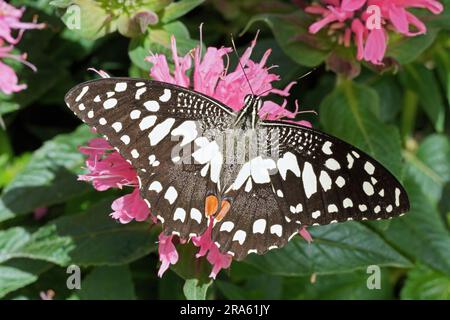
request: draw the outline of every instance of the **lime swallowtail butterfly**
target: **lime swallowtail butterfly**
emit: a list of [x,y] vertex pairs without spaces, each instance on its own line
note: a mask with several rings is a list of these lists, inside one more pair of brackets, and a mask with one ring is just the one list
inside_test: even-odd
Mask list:
[[[281,121],[265,121],[256,116],[262,102],[259,96],[247,95],[243,110],[236,112],[215,99],[194,91],[171,84],[156,81],[126,78],[105,78],[79,84],[68,92],[65,98],[66,104],[80,119],[105,137],[136,170],[139,178],[141,195],[161,223],[165,234],[175,234],[185,239],[202,234],[207,228],[209,222],[213,220],[212,239],[223,253],[229,253],[239,260],[251,253],[263,254],[271,249],[282,247],[302,226],[321,225],[352,220],[374,220],[391,218],[409,211],[408,197],[400,183],[381,164],[360,150],[334,137],[317,130]],[[251,152],[252,145],[265,152]],[[191,153],[180,152],[190,146]],[[243,149],[234,147],[243,141]]]

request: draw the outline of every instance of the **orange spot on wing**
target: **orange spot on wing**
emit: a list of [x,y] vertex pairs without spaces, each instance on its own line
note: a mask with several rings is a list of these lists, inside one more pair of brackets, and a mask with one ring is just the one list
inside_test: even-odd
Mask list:
[[216,212],[218,208],[218,198],[214,195],[210,195],[206,197],[205,202],[205,215],[208,217],[216,213]]
[[231,207],[231,205],[229,201],[225,200],[223,200],[221,204],[221,208],[215,219],[218,221],[221,221],[226,215],[229,211]]

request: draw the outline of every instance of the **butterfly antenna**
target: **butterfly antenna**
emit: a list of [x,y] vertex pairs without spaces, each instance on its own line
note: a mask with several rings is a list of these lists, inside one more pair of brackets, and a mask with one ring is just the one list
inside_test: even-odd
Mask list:
[[200,46],[200,59],[202,55],[203,42],[202,31],[203,23],[204,22],[200,23],[199,30],[200,36],[199,34]]
[[234,39],[232,33],[231,36],[231,40],[233,48],[234,51],[238,60],[238,62],[241,68],[251,91],[252,95],[255,95],[255,93],[254,93],[249,80],[247,76],[244,68],[241,62],[241,60],[238,54],[235,44]]

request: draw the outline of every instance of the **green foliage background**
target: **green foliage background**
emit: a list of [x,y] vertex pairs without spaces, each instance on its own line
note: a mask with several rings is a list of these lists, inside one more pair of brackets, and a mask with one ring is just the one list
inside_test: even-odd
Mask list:
[[[440,299],[450,299],[450,123],[449,118],[450,80],[450,0],[441,1],[446,8],[439,17],[418,12],[427,25],[428,34],[413,38],[391,37],[388,55],[394,63],[383,73],[366,64],[360,65],[350,56],[354,49],[345,50],[332,44],[324,33],[314,37],[314,45],[304,40],[311,19],[289,1],[250,1],[154,0],[137,1],[139,7],[121,11],[120,1],[112,1],[115,17],[105,26],[105,1],[81,0],[13,0],[12,4],[28,6],[26,17],[28,21],[36,14],[49,25],[45,30],[27,32],[19,47],[39,69],[36,74],[18,65],[14,65],[22,81],[30,85],[26,91],[10,96],[0,95],[0,113],[7,127],[0,132],[0,295],[5,299],[39,299],[39,293],[54,290],[56,299]],[[309,245],[298,237],[283,249],[273,251],[264,256],[251,256],[243,262],[235,262],[213,282],[206,277],[211,269],[207,261],[192,259],[196,249],[190,246],[179,247],[180,261],[160,279],[155,276],[158,265],[157,244],[158,230],[145,223],[118,224],[108,217],[112,199],[120,195],[119,191],[96,192],[90,185],[77,181],[77,174],[83,172],[83,157],[77,148],[94,135],[73,116],[63,103],[64,94],[72,85],[96,77],[85,70],[89,67],[106,70],[113,75],[147,77],[150,65],[143,60],[149,51],[169,53],[169,35],[176,34],[179,52],[186,53],[197,44],[199,24],[203,22],[203,42],[213,46],[230,45],[230,33],[246,32],[236,41],[242,51],[259,28],[261,32],[255,54],[258,59],[268,47],[273,50],[269,63],[278,65],[276,72],[282,76],[281,87],[316,66],[314,73],[303,80],[292,91],[291,102],[297,97],[304,108],[318,110],[319,117],[304,115],[314,126],[343,139],[366,151],[386,166],[403,182],[411,200],[411,212],[404,217],[387,221],[362,223],[352,222],[309,228],[315,242]],[[142,9],[152,9],[160,19],[138,33],[130,23],[129,16]],[[66,267],[72,264],[82,266],[82,290],[68,290],[66,286]],[[81,7],[82,30],[69,30],[64,24],[70,17],[64,9],[73,2]],[[369,290],[366,285],[368,265],[381,266],[381,290]],[[347,64],[347,73],[335,75],[331,57]],[[48,206],[49,212],[42,221],[33,219],[33,210]],[[352,70],[361,71],[351,80]]]

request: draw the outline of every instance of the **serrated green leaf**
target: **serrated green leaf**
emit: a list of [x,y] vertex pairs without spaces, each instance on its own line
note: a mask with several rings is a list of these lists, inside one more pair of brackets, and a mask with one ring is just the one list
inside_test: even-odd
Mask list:
[[167,23],[177,19],[194,9],[196,7],[203,3],[206,0],[182,0],[171,3],[164,10],[162,14],[161,20],[163,23]]
[[91,187],[88,184],[77,181],[76,173],[79,173],[85,157],[79,152],[77,147],[87,142],[93,135],[86,126],[82,126],[71,134],[64,134],[56,137],[52,140],[47,142],[33,154],[28,164],[3,191],[0,200],[0,222],[19,216],[31,213],[35,208],[47,206],[62,202],[85,192]]
[[351,270],[364,269],[369,265],[404,267],[410,267],[410,262],[396,251],[377,234],[362,224],[355,222],[348,222],[335,225],[330,225],[318,227],[311,227],[309,230],[315,242],[308,244],[299,237],[294,238],[290,243],[281,249],[272,251],[262,256],[249,256],[245,261],[263,272],[275,275],[290,276],[298,276],[315,274],[330,274],[347,272]]
[[45,262],[40,261],[20,260],[15,260],[15,261],[8,263],[4,265],[0,265],[0,298],[4,297],[7,294],[21,288],[26,286],[36,281],[41,273],[49,269],[51,265]]
[[390,41],[387,49],[386,56],[395,58],[401,65],[410,63],[415,60],[433,43],[436,38],[438,29],[431,29],[429,28],[425,34],[413,37],[406,37],[402,35],[396,36],[395,39]]
[[383,232],[383,236],[391,243],[402,252],[409,257],[419,263],[425,264],[450,276],[450,235],[440,216],[435,206],[423,193],[420,186],[407,174],[404,185],[410,200],[411,210],[405,216],[391,220],[389,228]]
[[179,56],[184,55],[192,49],[196,47],[197,41],[190,38],[187,28],[181,22],[177,21],[163,26],[164,27],[152,29],[149,34],[134,38],[130,42],[128,52],[130,58],[133,63],[141,69],[147,72],[150,70],[151,64],[144,59],[152,53],[164,54],[171,64],[171,60],[172,56],[170,38],[173,34],[176,37],[177,49]]
[[415,153],[408,151],[404,151],[403,154],[408,164],[407,169],[409,174],[421,188],[423,193],[427,195],[434,203],[437,203],[441,197],[444,185],[450,181],[450,142],[448,137],[444,135],[435,134],[427,137],[421,144],[419,148]]
[[409,300],[450,300],[450,276],[440,273],[422,266],[420,266],[411,270],[408,274],[404,286],[401,291],[401,298]]
[[183,289],[184,294],[187,300],[205,300],[206,298],[207,291],[209,287],[212,283],[212,281],[211,281],[207,283],[199,283],[198,279],[189,279],[185,281],[185,283]]
[[342,80],[332,93],[325,97],[320,106],[320,121],[326,132],[338,137],[358,147],[366,152],[384,165],[395,175],[399,178],[401,169],[400,137],[397,128],[382,123],[379,119],[379,98],[376,91],[366,86],[354,83],[348,80]]
[[40,228],[36,232],[32,233],[21,227],[13,228],[0,232],[0,262],[15,258],[25,258],[43,260],[64,266],[69,264],[86,265],[116,265],[131,262],[155,250],[156,235],[150,231],[152,225],[136,222],[124,225],[118,223],[109,216],[111,199],[107,199],[97,204],[84,213],[61,217]]

